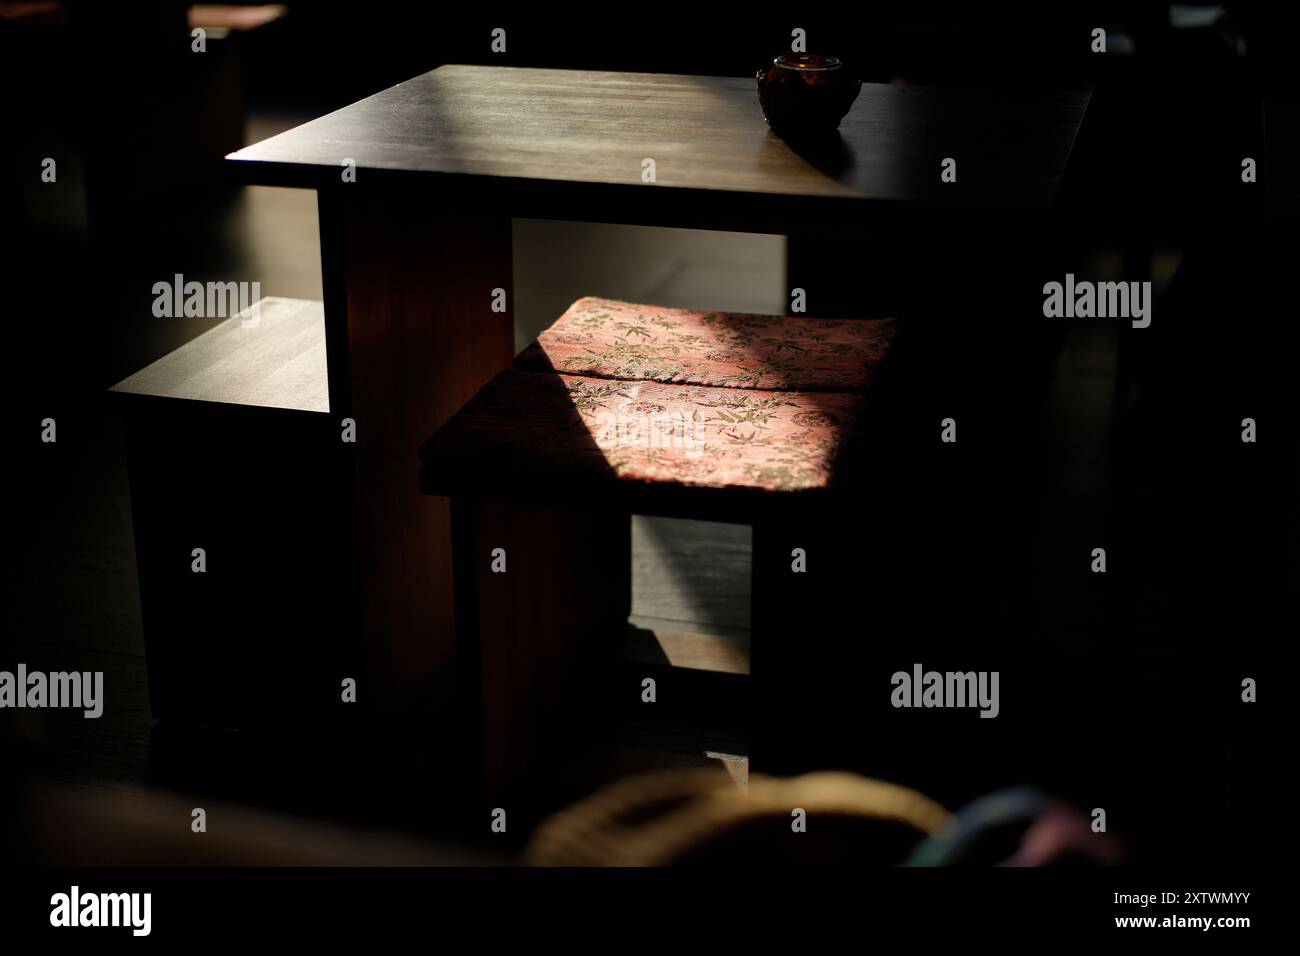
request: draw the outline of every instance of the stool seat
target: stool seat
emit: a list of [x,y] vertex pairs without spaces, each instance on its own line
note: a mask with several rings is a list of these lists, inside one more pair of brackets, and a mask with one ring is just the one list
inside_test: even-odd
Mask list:
[[498,374],[421,449],[425,493],[450,495],[462,492],[521,500],[537,494],[565,499],[619,486],[625,491],[654,487],[775,494],[826,490],[839,476],[837,467],[864,408],[865,399],[857,394],[719,388],[529,372],[512,369]]
[[896,320],[837,320],[673,308],[585,296],[572,304],[560,318],[516,358],[515,368],[532,371],[571,373],[590,377],[727,387],[797,391],[853,392],[866,390],[895,339]]

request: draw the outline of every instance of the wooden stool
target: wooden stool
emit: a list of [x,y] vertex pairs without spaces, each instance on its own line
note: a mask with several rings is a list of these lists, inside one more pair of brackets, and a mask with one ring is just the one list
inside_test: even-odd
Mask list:
[[354,522],[337,511],[353,492],[352,446],[341,441],[338,420],[329,413],[322,303],[269,296],[112,387],[124,424],[152,709],[156,717],[230,726],[258,725],[269,719],[293,721],[341,714],[341,679],[362,675]]
[[864,395],[895,336],[894,321],[820,320],[673,309],[590,298],[581,299],[436,433],[422,449],[422,491],[451,497],[459,663],[467,720],[464,738],[482,775],[480,793],[498,802],[589,739],[576,728],[607,704],[609,681],[600,679],[630,612],[630,516],[635,513],[754,524],[753,646],[763,662],[797,606],[803,622],[824,605],[836,579],[827,566],[815,574],[802,571],[831,518],[841,521],[843,499],[834,496],[854,472],[852,441],[867,407]]

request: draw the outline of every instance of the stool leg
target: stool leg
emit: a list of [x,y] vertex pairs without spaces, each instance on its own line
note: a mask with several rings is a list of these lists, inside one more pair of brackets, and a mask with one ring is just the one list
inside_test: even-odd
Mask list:
[[454,796],[450,803],[464,810],[470,837],[477,825],[486,797],[483,755],[483,697],[479,610],[479,555],[478,502],[463,498],[452,498],[450,505],[451,542],[453,568],[453,595],[455,606],[455,664],[457,707],[455,711],[457,724],[452,738],[457,754],[456,766],[460,769],[463,793]]
[[826,598],[822,586],[826,568],[820,534],[810,527],[792,522],[770,521],[754,526],[752,575],[751,654],[752,705],[750,743],[750,772],[774,775],[789,775],[808,769],[806,745],[815,730],[815,668],[821,657],[821,612]]
[[461,740],[478,749],[477,780],[486,808],[505,807],[512,822],[530,823],[575,794],[566,791],[564,770],[599,746],[607,723],[595,717],[616,680],[614,666],[630,608],[630,519],[629,515],[487,502],[457,502],[452,506],[456,555],[457,639],[462,696],[470,721]]
[[773,775],[791,775],[819,769],[841,769],[844,755],[835,741],[844,739],[845,724],[854,720],[854,708],[862,689],[860,676],[873,647],[865,612],[869,583],[861,574],[863,540],[850,508],[845,507],[833,513],[811,512],[793,520],[763,522],[754,527],[751,644],[752,701],[750,752],[750,772]]

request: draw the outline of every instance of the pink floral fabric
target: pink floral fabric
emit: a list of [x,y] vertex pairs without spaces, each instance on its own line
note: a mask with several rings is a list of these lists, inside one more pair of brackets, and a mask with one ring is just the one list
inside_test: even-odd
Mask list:
[[447,468],[464,462],[476,467],[712,487],[758,488],[773,491],[796,491],[828,487],[834,465],[853,429],[865,399],[853,394],[704,387],[506,370],[487,384],[435,437],[425,452]]
[[554,371],[600,378],[772,390],[858,392],[866,389],[896,336],[895,320],[829,320],[670,308],[591,297],[580,298],[516,360],[515,367],[533,371]]

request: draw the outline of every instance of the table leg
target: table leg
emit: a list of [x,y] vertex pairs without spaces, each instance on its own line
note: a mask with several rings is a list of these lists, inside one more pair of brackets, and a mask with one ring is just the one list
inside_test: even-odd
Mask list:
[[453,704],[455,639],[449,504],[446,500],[419,493],[417,449],[496,372],[509,365],[513,355],[511,219],[448,213],[443,199],[432,194],[371,190],[349,183],[320,194],[321,239],[331,403],[342,441],[344,417],[355,420],[355,502],[365,668],[358,695],[371,713],[407,727],[431,749],[436,717]]

